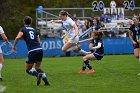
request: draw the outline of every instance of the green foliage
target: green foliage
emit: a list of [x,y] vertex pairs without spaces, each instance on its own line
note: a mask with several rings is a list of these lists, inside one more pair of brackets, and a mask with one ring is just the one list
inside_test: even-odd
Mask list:
[[[22,25],[22,20],[25,15],[28,15],[34,18],[35,20],[35,16],[36,8],[40,5],[41,5],[45,8],[64,8],[62,7],[67,8],[81,8],[90,7],[91,9],[92,5],[92,2],[96,0],[93,0],[0,0],[0,25],[3,26],[4,29],[9,39],[14,39],[14,38],[16,35],[19,29]],[[103,0],[105,4],[106,8],[107,6],[108,8],[111,0]],[[118,5],[122,6],[124,4],[122,4],[124,0],[115,0]],[[139,1],[140,0],[135,0],[135,2],[136,6],[140,6]],[[34,20],[33,26],[35,26],[35,22]],[[97,1],[101,1],[99,0],[97,0]]]

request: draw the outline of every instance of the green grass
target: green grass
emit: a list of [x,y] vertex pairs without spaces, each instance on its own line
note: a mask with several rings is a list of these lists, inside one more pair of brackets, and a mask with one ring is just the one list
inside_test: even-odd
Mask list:
[[98,63],[93,61],[90,62],[94,68],[95,72],[94,74],[79,74],[78,72],[80,71],[82,63],[82,57],[59,57],[45,58],[43,59],[42,68],[47,74],[48,78],[50,82],[51,86],[44,86],[42,81],[40,86],[36,86],[36,78],[25,73],[25,69],[24,67],[25,63],[25,59],[5,59],[5,62],[3,68],[3,79],[4,79],[0,84],[1,85],[6,86],[6,90],[2,93],[139,93],[140,89],[139,87],[140,85],[140,76],[136,75],[140,72],[140,62],[133,57],[133,55],[107,55],[105,56],[104,56],[103,60],[99,61]]

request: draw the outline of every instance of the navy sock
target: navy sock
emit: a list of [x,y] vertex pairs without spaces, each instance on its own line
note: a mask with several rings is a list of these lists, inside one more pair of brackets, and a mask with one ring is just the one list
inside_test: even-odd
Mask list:
[[31,71],[31,69],[26,69],[26,72],[30,75],[38,77],[36,76],[39,74],[35,71]]
[[84,60],[84,62],[89,69],[92,69],[92,67],[87,59],[85,62]]
[[86,69],[86,65],[87,64],[83,63],[82,68],[82,70],[85,70]]
[[44,73],[44,71],[43,70],[39,68],[38,70],[37,68],[37,72],[40,73]]
[[49,83],[47,79],[47,77],[43,70],[41,69],[37,69],[38,74],[39,73],[42,73],[42,80],[44,81],[45,85],[49,85]]

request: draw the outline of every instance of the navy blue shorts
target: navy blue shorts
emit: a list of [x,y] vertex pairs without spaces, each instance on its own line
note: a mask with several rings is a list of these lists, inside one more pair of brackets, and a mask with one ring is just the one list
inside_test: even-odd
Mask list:
[[42,50],[37,50],[30,52],[29,51],[28,57],[26,61],[27,64],[33,64],[39,62],[41,62],[43,57],[43,50],[41,49]]
[[133,45],[134,49],[139,48],[139,44],[138,43],[135,45]]
[[100,56],[96,54],[92,54],[96,57],[97,60],[101,60],[103,57],[104,56]]

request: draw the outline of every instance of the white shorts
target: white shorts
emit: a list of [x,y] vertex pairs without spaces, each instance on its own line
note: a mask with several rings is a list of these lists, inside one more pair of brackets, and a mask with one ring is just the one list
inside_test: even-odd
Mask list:
[[79,37],[77,36],[73,39],[69,39],[68,42],[71,43],[77,44],[79,40]]
[[0,53],[2,53],[2,50],[0,46]]

